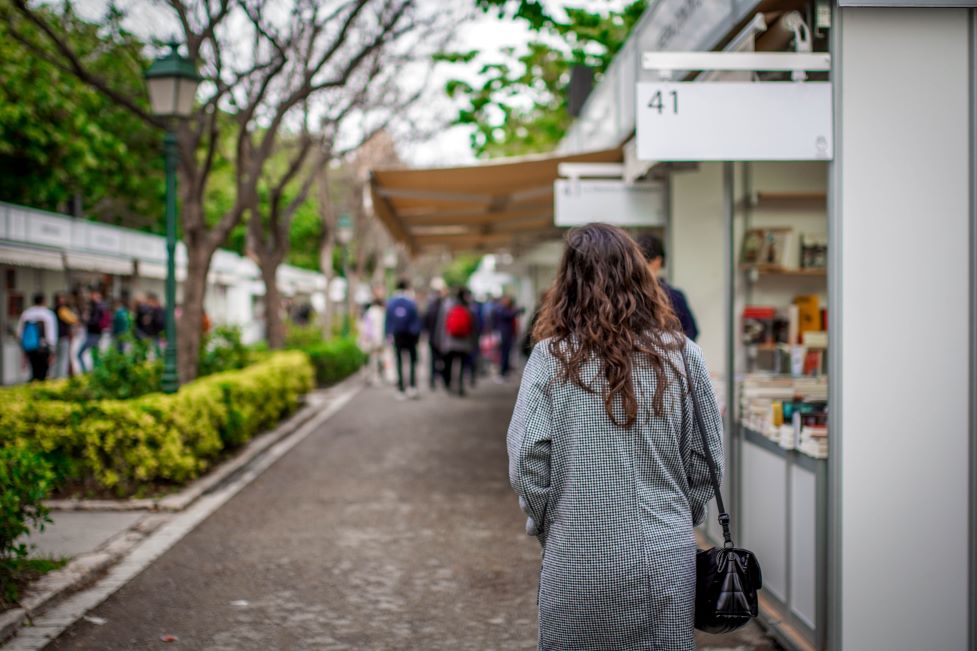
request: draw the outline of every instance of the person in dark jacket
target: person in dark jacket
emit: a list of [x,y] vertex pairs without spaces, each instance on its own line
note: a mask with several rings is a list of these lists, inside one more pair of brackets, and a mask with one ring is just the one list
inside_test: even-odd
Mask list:
[[644,254],[650,269],[669,298],[674,311],[680,322],[685,335],[694,342],[697,338],[699,333],[696,321],[684,293],[680,290],[668,284],[660,273],[666,262],[666,255],[664,245],[661,239],[654,235],[648,234],[642,234],[636,238],[638,243]]
[[102,294],[95,289],[91,293],[86,313],[85,326],[85,339],[77,354],[79,365],[83,373],[88,371],[84,356],[85,352],[91,349],[93,365],[98,363],[98,354],[100,341],[106,328],[106,307],[102,300]]
[[493,311],[493,324],[496,331],[499,335],[500,357],[500,376],[503,380],[508,377],[511,367],[511,356],[517,333],[517,317],[524,312],[524,308],[516,308],[511,296],[503,296]]
[[[416,379],[417,345],[422,325],[416,304],[409,291],[408,281],[402,280],[397,283],[395,295],[387,302],[385,324],[385,334],[393,340],[398,382],[398,399],[417,398]],[[406,354],[409,360],[409,389],[405,385],[402,358]]]
[[427,336],[429,348],[429,359],[430,365],[429,384],[432,391],[436,388],[436,378],[443,378],[444,370],[443,355],[438,346],[440,340],[439,325],[448,292],[444,281],[440,278],[434,278],[431,283],[431,297],[424,315],[423,328]]
[[139,302],[136,309],[135,324],[135,333],[137,338],[152,340],[156,354],[160,354],[160,339],[165,329],[165,312],[162,307],[158,296],[152,292],[148,292],[145,301]]

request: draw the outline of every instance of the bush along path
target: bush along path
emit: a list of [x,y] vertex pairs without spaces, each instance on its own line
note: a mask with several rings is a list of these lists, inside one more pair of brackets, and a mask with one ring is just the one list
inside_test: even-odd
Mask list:
[[58,388],[26,386],[0,391],[0,443],[24,446],[38,451],[55,471],[57,491],[124,497],[162,491],[179,486],[201,475],[223,454],[242,445],[259,432],[275,424],[298,408],[301,397],[314,386],[313,368],[307,356],[300,352],[276,353],[244,369],[215,374],[186,385],[173,395],[154,393],[126,400],[79,400],[58,395]]
[[[362,354],[350,341],[320,342],[307,351],[255,352],[236,345],[234,332],[202,353],[202,362],[209,361],[211,374],[185,386],[176,394],[147,393],[136,385],[140,379],[153,386],[153,365],[137,350],[128,360],[110,353],[103,362],[115,372],[0,390],[0,633],[19,623],[18,611],[38,610],[64,591],[75,589],[116,561],[166,520],[129,511],[181,511],[313,418],[323,405],[323,392],[309,393],[317,383],[323,387],[348,377],[362,365]],[[120,517],[90,518],[79,526],[83,535],[68,548],[85,550],[61,571],[62,557],[29,558],[28,533],[36,538],[50,522],[49,509],[57,513],[67,510],[123,512]],[[55,539],[72,538],[72,532],[56,525]],[[24,592],[29,582],[38,579],[32,588]]]
[[[66,566],[42,577],[23,591],[18,602],[6,604],[6,610],[0,609],[0,643],[17,633],[11,648],[40,648],[39,640],[53,631],[45,621],[44,613],[54,609],[52,615],[57,623],[65,620],[65,612],[74,613],[73,618],[80,617],[86,610],[119,587],[216,508],[226,499],[246,485],[285,452],[322,424],[360,389],[362,383],[356,376],[331,388],[313,391],[308,397],[304,408],[273,430],[256,437],[235,457],[226,461],[206,476],[155,504],[156,511],[122,511],[113,516],[103,510],[110,502],[82,501],[71,504],[72,508],[90,509],[74,513],[52,510],[56,530],[60,516],[70,520],[65,529],[75,529],[82,539],[94,537],[98,544],[73,556]],[[131,500],[114,502],[115,507],[136,504]],[[44,512],[44,507],[38,503],[34,508]]]

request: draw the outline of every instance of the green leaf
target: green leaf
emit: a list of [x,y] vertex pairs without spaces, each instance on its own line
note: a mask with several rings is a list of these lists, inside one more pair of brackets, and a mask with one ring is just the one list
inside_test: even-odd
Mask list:
[[[474,152],[481,157],[514,155],[551,150],[560,142],[572,120],[568,113],[567,94],[571,68],[578,64],[592,67],[598,82],[649,4],[647,0],[635,0],[619,10],[562,7],[564,17],[550,14],[542,0],[473,0],[476,8],[506,20],[523,23],[539,35],[521,48],[501,47],[495,58],[484,61],[476,73],[480,83],[453,81],[445,85],[446,94],[457,103],[458,112],[455,124],[472,126],[471,143]],[[440,60],[452,65],[471,64],[475,57],[465,60],[448,53]],[[482,51],[480,61],[487,55]]]

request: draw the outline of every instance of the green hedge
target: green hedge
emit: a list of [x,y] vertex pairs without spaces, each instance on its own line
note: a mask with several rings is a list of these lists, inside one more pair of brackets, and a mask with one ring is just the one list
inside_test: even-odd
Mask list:
[[352,339],[346,338],[327,341],[304,347],[303,351],[309,356],[315,369],[316,379],[319,386],[327,386],[335,383],[351,375],[363,366],[366,360],[366,356]]
[[110,490],[119,496],[138,494],[164,483],[182,484],[199,476],[226,450],[239,446],[295,410],[302,395],[313,387],[314,372],[308,356],[297,351],[271,354],[267,359],[240,370],[214,374],[183,386],[176,395],[150,394],[128,400],[69,401],[57,399],[57,387],[22,386],[0,391],[0,445],[19,444],[38,450],[53,467],[60,481],[96,490]]
[[0,607],[7,607],[18,599],[18,584],[22,579],[21,566],[29,551],[22,537],[33,528],[43,529],[45,524],[50,522],[47,511],[42,503],[53,483],[54,477],[49,465],[35,452],[24,446],[11,445],[0,447]]

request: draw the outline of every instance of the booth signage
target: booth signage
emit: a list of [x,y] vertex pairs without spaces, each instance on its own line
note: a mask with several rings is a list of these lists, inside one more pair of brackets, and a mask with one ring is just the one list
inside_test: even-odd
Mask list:
[[830,82],[638,82],[637,87],[637,150],[639,159],[651,161],[741,161],[786,160],[830,160],[833,155],[832,126],[832,94]]
[[606,180],[560,179],[554,182],[555,225],[565,227],[579,226],[594,222],[599,222],[630,227],[656,227],[665,225],[664,197],[662,184],[655,183],[628,184],[621,180]]

